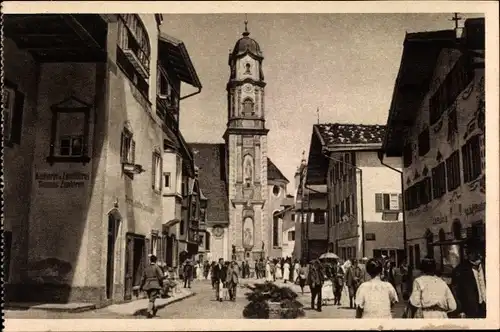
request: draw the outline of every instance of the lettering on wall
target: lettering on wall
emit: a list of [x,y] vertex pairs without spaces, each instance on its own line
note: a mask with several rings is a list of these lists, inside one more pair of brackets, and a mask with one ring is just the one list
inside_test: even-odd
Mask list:
[[133,199],[127,196],[125,196],[125,202],[129,205],[133,207],[137,208],[150,213],[153,214],[155,211],[152,207],[148,206],[141,202]]
[[432,221],[432,224],[436,225],[446,223],[448,222],[447,216],[437,216],[439,217],[434,217]]
[[48,189],[65,188],[63,189],[78,188],[83,188],[90,177],[88,173],[76,172],[35,172],[35,180],[39,188]]
[[472,204],[466,208],[464,210],[466,215],[469,216],[474,215],[485,210],[486,204],[486,202],[481,202],[483,203],[476,204]]

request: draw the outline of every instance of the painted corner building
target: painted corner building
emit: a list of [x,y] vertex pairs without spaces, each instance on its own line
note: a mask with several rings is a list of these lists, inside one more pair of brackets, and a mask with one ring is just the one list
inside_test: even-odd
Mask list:
[[327,206],[328,190],[326,184],[320,184],[312,185],[306,183],[308,166],[306,160],[304,151],[304,155],[298,168],[295,174],[295,192],[296,192],[294,204],[295,226],[295,238],[294,257],[300,260],[304,260],[308,261],[317,258],[322,254],[326,252],[328,247],[328,213]]
[[398,265],[403,258],[403,237],[401,181],[401,162],[399,158],[385,158],[383,164],[380,159],[382,144],[386,129],[384,125],[376,125],[331,123],[314,125],[312,135],[306,172],[306,185],[311,186],[326,185],[326,194],[327,228],[324,253],[327,249],[336,253],[343,259],[388,256]]
[[149,254],[156,254],[163,266],[175,268],[183,256],[197,254],[199,242],[198,230],[202,227],[204,198],[199,185],[193,155],[179,131],[178,122],[181,81],[201,90],[202,86],[183,43],[160,32],[162,16],[153,14],[98,15],[94,14],[66,15],[4,15],[4,67],[5,81],[3,114],[6,124],[4,132],[5,146],[5,244],[6,300],[40,302],[90,302],[100,305],[131,300],[134,287],[138,286]]
[[410,264],[418,270],[421,258],[431,256],[435,258],[442,273],[446,275],[459,263],[464,254],[464,242],[468,239],[473,239],[485,249],[485,108],[484,53],[485,41],[484,18],[466,20],[463,29],[411,33],[406,35],[401,63],[393,94],[384,143],[384,150],[387,156],[401,158],[403,165],[403,180],[405,215],[407,227],[407,249]]
[[[245,30],[229,55],[228,64],[230,68],[230,77],[226,87],[227,93],[227,128],[223,136],[224,144],[189,143],[195,153],[195,162],[200,168],[200,182],[208,201],[205,241],[209,239],[209,245],[205,246],[207,257],[212,260],[225,259],[252,260],[283,255],[279,241],[283,230],[282,225],[285,213],[288,219],[292,212],[284,213],[285,207],[292,204],[292,199],[286,194],[286,187],[289,182],[269,158],[267,154],[267,134],[269,130],[265,126],[265,85],[263,70],[263,54],[259,44],[253,39],[245,26]],[[273,222],[273,214],[279,222]]]

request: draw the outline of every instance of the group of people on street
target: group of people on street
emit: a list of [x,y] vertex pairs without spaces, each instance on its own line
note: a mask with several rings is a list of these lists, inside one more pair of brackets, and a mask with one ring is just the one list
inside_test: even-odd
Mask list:
[[[323,305],[332,299],[335,305],[340,305],[343,291],[347,287],[350,308],[356,309],[356,318],[392,318],[392,307],[402,299],[407,304],[402,318],[486,318],[486,282],[483,257],[479,246],[470,241],[466,245],[466,256],[459,265],[454,268],[450,285],[439,275],[436,262],[431,256],[425,257],[419,264],[420,275],[414,277],[413,268],[404,261],[396,268],[394,262],[385,257],[358,260],[354,259],[346,260],[321,261],[316,259],[309,262],[286,259],[261,259],[256,262],[254,272],[248,262],[225,261],[221,258],[216,262],[193,263],[190,258],[183,262],[181,270],[185,288],[190,288],[192,279],[211,279],[216,299],[221,302],[225,299],[235,301],[240,277],[247,278],[254,276],[259,279],[263,278],[271,282],[281,279],[285,282],[291,282],[299,285],[303,295],[305,286],[309,286],[311,294],[311,308],[321,312]],[[150,254],[150,265],[145,268],[141,279],[140,290],[147,293],[149,300],[147,311],[149,318],[156,314],[155,300],[160,296],[166,274],[157,264],[157,257]]]

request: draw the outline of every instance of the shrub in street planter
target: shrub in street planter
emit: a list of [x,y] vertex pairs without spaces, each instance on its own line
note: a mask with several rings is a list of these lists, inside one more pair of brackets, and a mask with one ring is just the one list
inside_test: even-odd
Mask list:
[[302,304],[296,300],[297,294],[287,287],[280,287],[267,281],[265,284],[257,284],[252,291],[246,294],[247,299],[251,302],[244,309],[243,314],[245,318],[275,319],[284,318],[296,318],[304,316],[304,313]]

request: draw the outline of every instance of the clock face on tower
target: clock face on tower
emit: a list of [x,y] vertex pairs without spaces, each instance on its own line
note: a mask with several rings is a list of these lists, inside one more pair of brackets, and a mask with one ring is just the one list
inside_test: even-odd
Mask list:
[[247,93],[251,93],[253,91],[253,87],[252,85],[247,83],[248,84],[244,84],[243,87],[243,91],[245,91]]

